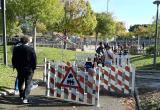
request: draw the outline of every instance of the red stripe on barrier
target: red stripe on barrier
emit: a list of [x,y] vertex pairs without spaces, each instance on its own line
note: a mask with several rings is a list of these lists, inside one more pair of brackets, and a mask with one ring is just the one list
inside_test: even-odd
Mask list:
[[115,81],[115,77],[112,75],[110,75],[110,78]]
[[115,67],[111,66],[111,70],[115,72]]
[[87,98],[91,99],[92,98],[92,94],[87,93]]
[[122,90],[118,90],[118,94],[122,94]]
[[59,73],[58,72],[58,77],[61,78],[63,78],[63,74]]
[[118,83],[121,87],[122,85],[122,81],[118,80]]
[[83,88],[79,88],[79,92],[82,94],[84,94],[84,89]]
[[71,94],[71,98],[72,100],[76,100],[76,96],[73,94]]
[[110,74],[106,71],[104,71],[104,74],[107,76]]
[[118,75],[122,76],[122,72],[118,70]]
[[84,82],[84,77],[80,76],[79,75],[79,80],[82,82]]
[[55,68],[51,67],[51,71],[54,75],[55,71]]
[[54,94],[55,90],[51,88],[50,89],[51,94]]
[[92,88],[93,87],[93,83],[92,83],[88,81],[87,85],[88,85],[89,88]]
[[108,85],[108,81],[106,80],[104,80],[104,82],[107,86]]
[[125,80],[129,81],[129,77],[127,76],[125,76]]
[[61,84],[60,83],[56,83],[57,88],[60,88],[61,86]]
[[50,82],[54,84],[54,78],[50,78]]
[[125,85],[125,89],[129,90],[129,86],[127,85]]
[[57,97],[62,97],[60,96],[62,95],[57,93]]
[[96,75],[96,80],[99,80],[99,75]]
[[125,69],[126,71],[130,72],[130,70],[129,66],[126,66]]
[[114,91],[115,90],[115,86],[111,85],[111,87]]
[[90,75],[92,78],[94,74],[93,71],[89,70],[88,75]]

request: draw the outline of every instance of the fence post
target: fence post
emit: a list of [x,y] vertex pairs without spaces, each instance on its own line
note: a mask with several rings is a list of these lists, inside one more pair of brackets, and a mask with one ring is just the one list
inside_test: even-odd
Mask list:
[[99,107],[100,107],[99,99],[100,93],[99,95],[100,87],[100,82],[101,84],[100,80],[101,72],[100,73],[100,68],[96,68],[96,100],[97,98],[96,102],[96,106]]
[[47,59],[45,57],[44,62],[44,67],[43,78],[43,82],[46,82],[46,78],[47,66]]

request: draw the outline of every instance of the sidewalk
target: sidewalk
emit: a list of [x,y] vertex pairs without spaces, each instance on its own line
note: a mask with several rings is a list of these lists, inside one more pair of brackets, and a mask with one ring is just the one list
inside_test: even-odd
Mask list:
[[1,97],[0,98],[0,109],[15,110],[45,110],[43,109],[50,110],[126,110],[124,106],[120,103],[120,100],[123,98],[118,98],[110,96],[100,96],[100,107],[98,108],[94,106],[86,106],[73,103],[65,102],[66,101],[61,101],[57,99],[49,97],[45,97],[45,87],[40,85],[36,88],[37,89],[32,90],[31,94],[31,98],[32,102],[31,104],[21,104],[20,100],[19,100],[18,96],[9,95]]

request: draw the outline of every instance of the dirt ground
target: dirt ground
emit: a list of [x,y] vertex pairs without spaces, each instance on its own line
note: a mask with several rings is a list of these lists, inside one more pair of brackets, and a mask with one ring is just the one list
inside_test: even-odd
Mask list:
[[[160,106],[159,108],[158,106],[160,102],[160,72],[155,73],[149,72],[151,73],[144,72],[143,73],[139,73],[139,75],[137,72],[136,79],[136,87],[137,85],[140,100],[139,100],[141,108],[145,110],[160,110]],[[155,108],[152,108],[153,107]]]

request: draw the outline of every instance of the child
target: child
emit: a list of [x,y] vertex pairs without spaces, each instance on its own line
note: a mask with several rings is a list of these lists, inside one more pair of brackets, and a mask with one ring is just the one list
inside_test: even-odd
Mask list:
[[88,57],[88,60],[85,64],[86,71],[89,71],[87,70],[94,67],[94,66],[91,60],[92,59]]

